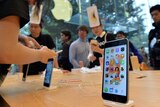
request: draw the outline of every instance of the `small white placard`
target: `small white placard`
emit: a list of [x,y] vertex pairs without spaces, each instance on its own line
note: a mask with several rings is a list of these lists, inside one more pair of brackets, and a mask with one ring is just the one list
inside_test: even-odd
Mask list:
[[97,6],[95,5],[92,6],[87,8],[87,10],[89,22],[90,27],[95,27],[100,25],[99,14],[98,16]]
[[36,13],[36,8],[37,10],[36,6],[33,6],[32,8],[32,12],[30,18],[30,23],[36,24],[40,24],[42,15],[43,5],[40,5],[40,9],[38,15]]

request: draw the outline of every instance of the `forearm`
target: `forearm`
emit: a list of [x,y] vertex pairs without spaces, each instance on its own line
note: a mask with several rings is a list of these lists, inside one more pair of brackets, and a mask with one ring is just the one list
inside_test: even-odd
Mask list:
[[24,46],[19,43],[18,42],[19,26],[19,17],[15,16],[9,16],[0,21],[0,63],[5,64],[25,64],[37,61],[42,61],[41,57],[44,53],[42,52],[38,52],[41,50],[36,50],[28,48]]
[[[38,49],[32,49],[22,45],[23,44],[18,43],[14,45],[10,44],[8,45],[4,45],[2,49],[0,46],[0,50],[1,48],[2,52],[0,56],[0,63],[7,64],[13,64],[11,63],[18,64],[24,64],[40,61],[43,63],[47,63],[49,58],[50,59],[53,58],[57,56],[57,53],[52,50],[51,50],[46,47],[41,47],[43,48],[36,50]],[[0,45],[1,47],[2,45]]]
[[40,50],[37,50],[26,47],[18,43],[16,44],[18,45],[3,45],[3,51],[1,47],[0,46],[1,52],[0,59],[0,63],[7,64],[13,64],[11,63],[18,64],[25,64],[34,62],[42,60],[41,59],[41,54]]

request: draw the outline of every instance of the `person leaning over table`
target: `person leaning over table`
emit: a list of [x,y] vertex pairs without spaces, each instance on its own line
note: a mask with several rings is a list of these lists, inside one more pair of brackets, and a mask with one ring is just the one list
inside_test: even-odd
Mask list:
[[[42,20],[40,24],[35,24],[30,22],[30,32],[31,34],[27,36],[34,38],[42,47],[42,45],[48,47],[49,49],[53,49],[54,50],[56,46],[55,45],[51,36],[47,34],[43,34],[42,31],[43,26],[41,25],[43,25],[43,21]],[[38,62],[31,63],[30,62],[29,67],[28,66],[28,64],[23,65],[23,73],[25,73],[27,69],[27,66],[28,68],[28,75],[32,75],[42,73],[46,68],[47,64],[43,63],[38,61]],[[56,58],[54,58],[54,64],[57,63]],[[35,48],[35,46],[31,47],[34,48]]]
[[[39,49],[32,49],[25,46],[17,42],[19,37],[18,38],[20,28],[22,28],[29,20],[29,5],[33,5],[35,4],[37,8],[37,10],[39,10],[39,7],[42,2],[42,0],[0,0],[0,42],[0,72],[8,72],[8,65],[4,65],[7,64],[25,64],[33,62],[40,61],[44,63],[48,63],[48,59],[52,58],[58,55],[52,50],[51,50],[44,46]],[[38,11],[37,12],[38,15]]]

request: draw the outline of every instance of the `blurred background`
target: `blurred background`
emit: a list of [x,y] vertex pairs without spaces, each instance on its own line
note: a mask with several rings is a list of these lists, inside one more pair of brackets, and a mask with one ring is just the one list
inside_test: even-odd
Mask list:
[[[42,15],[43,23],[43,33],[46,33],[51,35],[53,39],[56,44],[56,49],[59,50],[60,46],[60,31],[64,29],[69,29],[72,33],[72,40],[75,40],[77,37],[77,32],[76,30],[79,25],[86,25],[89,27],[88,17],[87,15],[86,8],[94,4],[97,6],[99,14],[100,19],[104,27],[104,29],[115,34],[117,31],[121,30],[127,33],[127,37],[139,50],[141,46],[144,46],[146,51],[148,52],[148,33],[151,28],[152,30],[152,20],[149,12],[149,8],[154,5],[160,3],[160,1],[158,0],[45,0],[44,2],[43,17]],[[21,29],[21,33],[27,35],[31,32],[29,32],[28,24]],[[89,33],[89,37],[93,37],[93,33]]]

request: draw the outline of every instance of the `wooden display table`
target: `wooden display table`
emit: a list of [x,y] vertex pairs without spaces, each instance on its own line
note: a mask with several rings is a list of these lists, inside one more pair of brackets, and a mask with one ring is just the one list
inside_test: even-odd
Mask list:
[[[9,103],[11,107],[105,107],[102,100],[101,95],[101,90],[102,72],[92,73],[88,73],[74,72],[66,74],[64,74],[58,71],[54,71],[53,73],[52,84],[54,86],[58,86],[56,87],[58,88],[49,90],[44,88],[42,85],[43,83],[43,79],[44,79],[42,75],[30,76],[27,77],[27,81],[26,82],[22,82],[22,75],[20,74],[13,75],[11,76],[9,75],[4,82],[1,88],[0,87],[0,92],[4,99]],[[130,98],[132,101],[133,99],[135,103],[135,107],[157,107],[159,106],[160,96],[160,71],[145,71],[140,73],[142,73],[148,77],[142,78],[137,78],[139,75],[136,74],[131,71],[129,74],[129,78],[130,86],[129,84]]]

